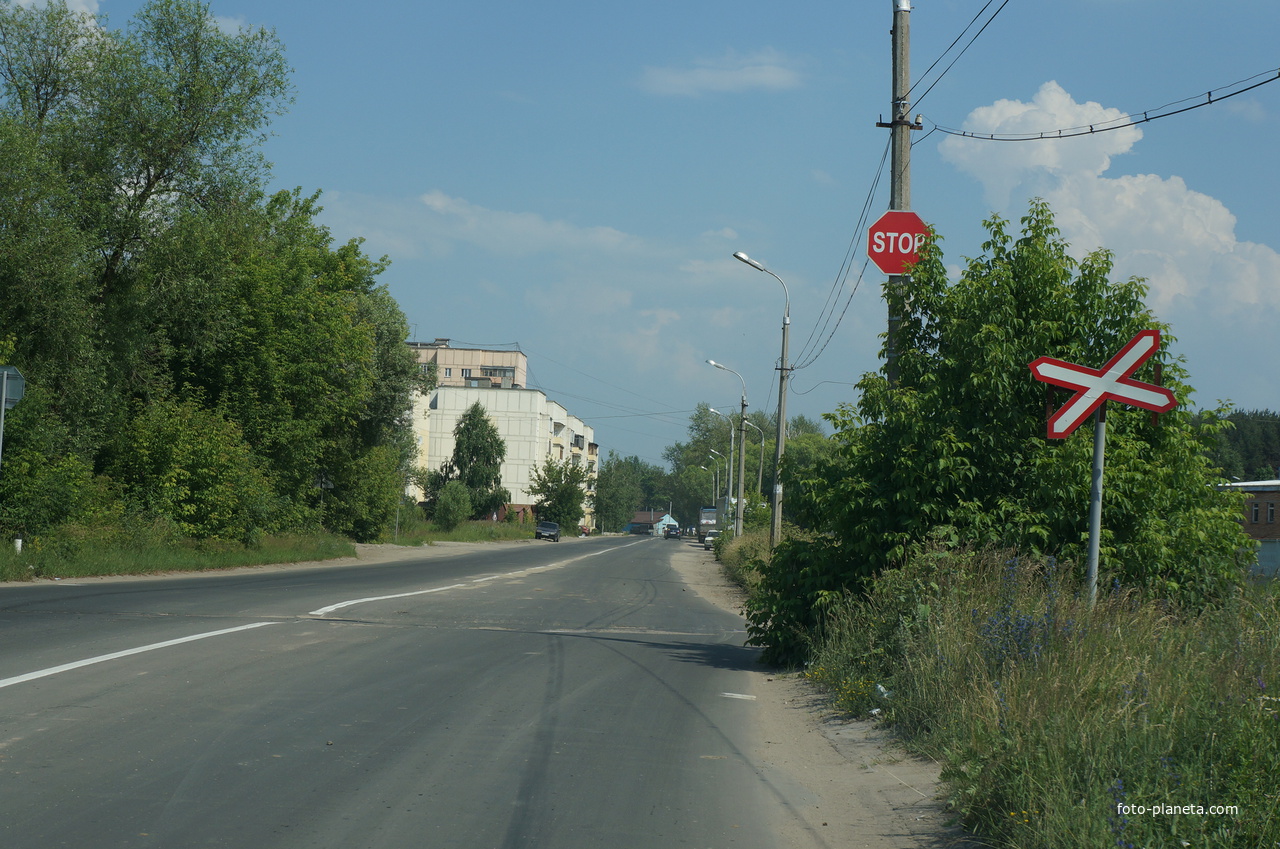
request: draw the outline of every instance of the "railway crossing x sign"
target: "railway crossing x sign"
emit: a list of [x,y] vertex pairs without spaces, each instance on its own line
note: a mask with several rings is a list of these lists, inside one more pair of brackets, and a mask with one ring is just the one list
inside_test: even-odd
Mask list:
[[1111,400],[1161,413],[1176,407],[1176,398],[1170,390],[1133,379],[1130,375],[1159,349],[1160,335],[1158,330],[1146,330],[1139,333],[1099,370],[1048,357],[1041,357],[1030,363],[1030,369],[1038,380],[1076,391],[1073,397],[1048,419],[1048,438],[1065,439],[1105,402]]
[[1048,357],[1040,357],[1029,365],[1037,380],[1074,390],[1072,398],[1048,419],[1048,437],[1063,439],[1096,410],[1093,452],[1092,483],[1090,496],[1087,577],[1088,598],[1091,608],[1096,600],[1100,542],[1105,442],[1105,402],[1112,400],[1158,412],[1167,412],[1177,405],[1176,398],[1168,389],[1132,379],[1133,372],[1159,349],[1160,335],[1156,329],[1140,332],[1099,370]]

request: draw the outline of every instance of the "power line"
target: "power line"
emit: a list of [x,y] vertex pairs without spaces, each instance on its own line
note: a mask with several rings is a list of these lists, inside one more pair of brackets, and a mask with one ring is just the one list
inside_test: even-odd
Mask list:
[[[866,198],[842,263],[821,313],[796,359],[799,363],[791,367],[792,371],[806,368],[816,362],[832,339],[861,283],[869,260],[865,260],[853,287],[845,301],[835,325],[831,327],[831,321],[835,313],[832,301],[844,287],[852,270],[856,250],[862,235],[866,230],[872,204],[880,183],[892,144],[887,142]],[[828,333],[814,354],[808,355],[815,337],[820,337],[824,333]]]
[[[918,105],[952,68],[975,41],[1008,4],[1009,0],[1005,0],[1000,6],[974,35],[961,51],[927,88],[914,105]],[[916,83],[912,85],[907,94],[908,100],[911,93],[929,74],[938,63],[950,52],[995,0],[989,0],[964,29],[940,56],[929,66]]]
[[[1135,117],[1138,113],[1129,113],[1112,120],[1074,127],[1028,133],[981,133],[950,128],[934,124],[934,130],[950,135],[980,140],[1005,142],[1055,140],[1108,132],[1145,123],[1212,105],[1276,81],[1280,76],[1280,68],[1262,72],[1228,85],[1170,103],[1152,110],[1143,111],[1140,117]],[[1268,77],[1258,82],[1252,82],[1261,77]]]

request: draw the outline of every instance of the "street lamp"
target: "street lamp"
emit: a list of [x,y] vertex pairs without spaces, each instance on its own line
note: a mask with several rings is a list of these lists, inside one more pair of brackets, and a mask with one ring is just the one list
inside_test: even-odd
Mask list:
[[[709,455],[709,459],[716,465],[716,496],[713,496],[713,503],[714,503],[719,491],[719,471],[720,463],[714,460]],[[724,456],[714,449],[709,449],[711,452],[722,460],[725,460]],[[731,471],[731,464],[726,461],[727,471]]]
[[733,464],[735,445],[735,440],[732,418],[710,407],[709,411],[719,416],[726,418],[729,426],[730,442],[730,454],[728,458],[728,479],[726,493],[726,498],[731,500],[733,488]]
[[746,425],[751,427],[761,434],[760,457],[758,468],[758,475],[757,492],[762,493],[763,458],[764,452],[764,437],[763,430],[749,421],[745,421]]
[[781,534],[781,525],[783,496],[780,472],[786,434],[786,387],[790,369],[788,363],[789,326],[789,291],[784,281],[758,261],[750,259],[743,251],[733,253],[734,258],[775,278],[783,286],[786,302],[782,327],[782,341],[781,360],[779,366],[779,391],[777,433],[775,453],[774,485],[772,499],[772,518],[770,534],[770,548],[776,546]]
[[[739,450],[739,460],[737,501],[735,513],[735,537],[741,535],[743,514],[745,462],[745,451]],[[719,369],[727,371],[737,376],[742,384],[740,438],[740,445],[745,447],[746,437],[745,424],[747,401],[745,381],[739,373],[724,365],[708,359],[707,363]]]

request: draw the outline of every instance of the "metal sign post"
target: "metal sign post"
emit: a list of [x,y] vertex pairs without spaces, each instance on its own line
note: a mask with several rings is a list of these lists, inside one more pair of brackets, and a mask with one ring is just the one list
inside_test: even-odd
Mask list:
[[0,366],[0,464],[2,464],[5,417],[7,410],[12,409],[25,393],[25,380],[17,368],[10,366]]
[[1087,576],[1089,605],[1096,603],[1101,524],[1101,513],[1105,444],[1106,401],[1113,400],[1159,413],[1171,411],[1178,403],[1170,390],[1131,378],[1137,369],[1159,349],[1160,335],[1156,329],[1139,332],[1100,370],[1048,357],[1039,357],[1028,366],[1037,380],[1073,390],[1074,396],[1048,419],[1048,438],[1065,439],[1090,415],[1096,413],[1095,422],[1089,520],[1089,534]]

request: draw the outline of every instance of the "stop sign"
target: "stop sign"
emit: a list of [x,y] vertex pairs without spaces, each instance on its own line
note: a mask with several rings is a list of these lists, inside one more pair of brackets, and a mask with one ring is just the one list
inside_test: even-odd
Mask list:
[[894,210],[885,213],[870,227],[868,239],[868,255],[880,270],[888,275],[900,275],[906,273],[906,266],[918,262],[920,249],[928,232],[926,225],[916,213],[911,211]]

